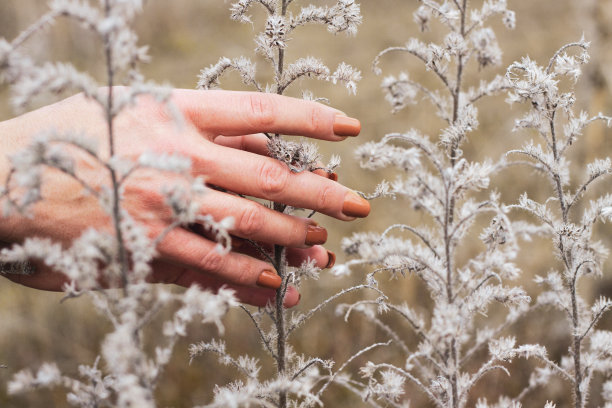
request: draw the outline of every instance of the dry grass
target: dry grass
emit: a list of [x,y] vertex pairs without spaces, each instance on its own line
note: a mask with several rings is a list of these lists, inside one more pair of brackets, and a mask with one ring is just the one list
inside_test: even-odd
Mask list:
[[[376,52],[388,46],[398,44],[418,34],[411,15],[416,3],[403,0],[363,0],[365,22],[356,39],[332,38],[318,26],[296,33],[289,57],[306,54],[319,56],[331,66],[344,60],[360,68],[365,76],[357,97],[348,97],[344,90],[313,83],[314,94],[328,97],[333,105],[362,120],[364,130],[360,138],[322,147],[327,154],[338,153],[344,158],[339,181],[358,190],[370,191],[379,177],[360,170],[352,155],[353,149],[362,142],[377,139],[388,132],[418,127],[433,135],[441,124],[423,103],[392,117],[379,89],[380,79],[371,73],[370,64]],[[4,384],[11,374],[25,367],[35,367],[45,360],[53,360],[69,372],[76,372],[77,363],[94,361],[100,340],[107,329],[104,319],[95,314],[83,298],[59,304],[60,295],[29,290],[3,280],[0,289],[0,362],[10,367],[0,370],[0,384]],[[150,44],[153,63],[143,69],[149,78],[179,87],[194,88],[199,69],[214,63],[221,56],[253,55],[252,27],[232,22],[228,19],[227,3],[216,0],[149,0],[146,11],[139,21],[142,43]],[[583,106],[592,112],[611,112],[612,58],[612,0],[600,0],[596,16],[580,16],[576,9],[582,2],[567,0],[540,0],[536,1],[511,1],[509,5],[517,11],[518,25],[513,33],[497,26],[506,65],[525,54],[542,61],[561,45],[577,39],[584,33],[594,41],[593,62],[581,84],[578,100],[591,101]],[[225,383],[232,379],[233,372],[219,369],[212,359],[201,359],[188,367],[186,346],[182,343],[170,366],[159,394],[160,406],[182,407],[209,401],[214,382]],[[383,337],[372,327],[357,318],[345,325],[329,308],[323,315],[297,333],[295,346],[306,353],[343,361],[351,351]],[[469,158],[493,156],[520,145],[528,135],[511,134],[512,118],[518,115],[518,110],[510,111],[502,97],[481,107],[481,128],[464,150]],[[57,25],[30,47],[43,59],[71,60],[79,67],[100,75],[100,60],[94,39],[82,35],[78,26]],[[414,223],[427,222],[399,202],[381,200],[373,204],[373,214],[365,220],[347,224],[320,217],[319,221],[330,230],[329,248],[339,253],[339,239],[355,230],[380,230],[400,218]],[[554,358],[567,349],[567,329],[559,316],[541,312],[511,330],[524,342],[543,341]],[[0,36],[12,37],[45,8],[41,0],[3,0],[0,4]],[[513,202],[524,189],[537,198],[548,196],[548,183],[526,171],[515,169],[496,178],[495,184],[505,202]],[[524,271],[523,283],[532,295],[538,294],[531,277],[546,272],[554,262],[549,243],[537,242],[521,253],[520,264]],[[579,172],[592,157],[612,156],[611,130],[593,126],[576,152],[573,165]],[[260,353],[254,333],[242,314],[234,313],[227,320],[228,348],[241,352]],[[489,396],[504,392],[511,393],[527,381],[529,365],[517,361],[512,378],[494,375],[482,382],[479,392]],[[42,392],[22,398],[7,398],[4,386],[0,388],[0,407],[53,407],[66,405],[62,393]],[[351,283],[323,275],[322,279],[304,288],[301,307],[313,306],[326,296]],[[390,283],[386,289],[397,299],[401,297],[425,308],[427,301],[417,280],[409,278]],[[408,70],[412,77],[429,83],[431,76],[411,59],[388,57],[381,65],[387,74]],[[556,381],[548,389],[537,394],[526,406],[542,406],[546,399],[555,399],[561,407],[571,403],[567,386]],[[612,296],[612,273],[608,261],[605,278],[584,289],[590,298],[600,294]],[[335,390],[330,396],[330,406],[357,406],[360,402]],[[13,116],[7,107],[8,90],[0,88],[0,120]],[[609,224],[600,228],[600,236],[609,247],[612,243]],[[196,326],[190,339],[196,341],[213,334]],[[399,357],[391,349],[381,351],[376,358],[391,360]],[[227,89],[243,89],[236,78],[223,82]],[[416,394],[411,397],[414,406],[423,406],[422,397]],[[600,322],[602,327],[612,328],[612,319]],[[610,183],[598,186],[599,191],[609,190]],[[473,244],[467,244],[464,253],[470,254]],[[492,76],[500,71],[495,69],[483,74]]]

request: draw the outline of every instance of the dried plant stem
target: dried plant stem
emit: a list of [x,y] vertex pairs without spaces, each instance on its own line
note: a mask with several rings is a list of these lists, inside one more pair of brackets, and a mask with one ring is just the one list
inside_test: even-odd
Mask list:
[[[449,304],[453,303],[455,297],[453,293],[453,266],[452,235],[456,198],[450,188],[451,180],[447,180],[445,190],[446,194],[445,211],[444,229],[445,261],[447,269],[447,280],[446,284],[447,292],[447,297]],[[459,358],[455,339],[451,339],[448,346],[450,351],[450,356],[452,367],[452,373],[448,379],[451,384],[452,390],[452,397],[451,406],[454,408],[459,408],[459,400],[457,378],[457,373],[459,370]],[[456,83],[454,90],[449,87],[453,100],[453,119],[452,124],[457,123],[459,116],[460,98],[464,67],[464,63],[463,55],[459,55],[457,61]],[[465,22],[467,10],[467,0],[463,0],[461,6],[457,0],[455,3],[461,15],[461,28],[460,35],[465,39],[466,35],[465,26]],[[454,141],[450,151],[450,160],[451,168],[455,167],[458,146],[458,142]]]
[[[568,256],[572,256],[564,248],[562,238],[559,241],[559,250],[566,270],[571,273],[572,279],[569,288],[572,306],[571,313],[573,339],[572,344],[572,355],[574,362],[573,392],[575,400],[573,405],[577,408],[584,408],[584,403],[583,393],[581,389],[582,377],[581,349],[582,343],[582,337],[579,329],[580,319],[577,302],[576,284],[579,270],[570,271],[572,263]],[[558,201],[564,224],[567,224],[569,208],[566,204],[561,181],[561,177],[557,169],[553,170],[556,190]],[[554,111],[550,118],[551,144],[553,155],[556,164],[560,164],[560,158],[558,146],[558,141],[556,137],[555,120]],[[558,54],[558,53],[551,60],[551,66]]]
[[[274,245],[274,249],[275,267],[282,280],[281,286],[277,291],[276,295],[275,314],[275,322],[277,334],[277,351],[276,355],[277,369],[279,376],[283,376],[286,370],[286,343],[287,337],[285,325],[285,312],[283,302],[287,286],[287,279],[285,253],[285,247],[278,245]],[[280,84],[284,68],[284,48],[278,47],[278,57],[275,77],[277,94],[282,95],[284,89]],[[281,389],[279,392],[279,408],[287,408],[287,392]],[[288,0],[282,0],[279,5],[280,9],[280,15],[284,17],[286,14],[288,4]],[[274,203],[274,210],[284,214],[286,206],[279,203]]]
[[[110,172],[113,195],[113,222],[117,241],[120,267],[121,269],[121,277],[120,277],[124,292],[127,294],[128,274],[129,268],[127,255],[121,227],[120,190],[119,192],[120,184],[116,172],[111,166],[108,166]],[[109,157],[112,158],[115,153],[114,132],[113,93],[114,79],[113,56],[110,36],[106,35],[104,39],[105,55],[107,74],[107,81],[108,85],[107,96],[106,116],[108,131]],[[105,0],[104,7],[106,18],[110,16],[111,6],[109,0]]]

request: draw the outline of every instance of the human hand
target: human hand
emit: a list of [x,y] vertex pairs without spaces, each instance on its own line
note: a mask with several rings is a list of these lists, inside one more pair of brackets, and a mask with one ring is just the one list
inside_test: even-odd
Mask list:
[[[292,173],[285,165],[267,156],[267,137],[260,132],[300,135],[330,141],[339,141],[350,135],[356,136],[360,129],[358,121],[339,114],[336,110],[316,103],[268,94],[219,91],[175,90],[171,99],[184,115],[186,124],[179,128],[163,106],[149,97],[141,97],[136,105],[123,111],[114,122],[115,147],[117,155],[135,160],[144,152],[175,153],[192,159],[192,176],[204,176],[207,183],[219,187],[227,192],[212,190],[201,199],[201,214],[211,214],[216,220],[232,215],[236,221],[232,235],[269,245],[277,244],[288,247],[289,264],[299,265],[304,259],[312,258],[320,268],[328,265],[333,255],[319,245],[324,243],[328,233],[308,219],[279,213],[235,194],[245,195],[317,211],[345,221],[368,215],[369,203],[337,182],[310,172]],[[189,286],[195,282],[204,287],[217,288],[224,285],[234,288],[242,301],[261,306],[273,297],[280,282],[271,265],[258,258],[254,250],[243,242],[224,257],[215,250],[215,243],[187,229],[173,228],[156,247],[159,256],[153,265],[152,281]],[[31,207],[31,218],[13,214],[0,225],[0,241],[21,243],[27,236],[47,237],[68,245],[88,227],[112,232],[110,219],[92,196],[86,193],[81,183],[50,168],[45,174],[42,191],[43,199]],[[100,106],[78,95],[0,124],[2,156],[13,153],[29,143],[34,135],[47,129],[78,132],[98,141],[103,159],[108,159],[108,130]],[[122,201],[123,208],[155,238],[166,229],[172,220],[160,189],[175,182],[172,176],[156,172],[135,172],[125,183]],[[75,152],[78,176],[95,190],[110,183],[108,173],[89,156]],[[60,290],[66,279],[37,264],[37,274],[18,277],[20,283],[40,289]],[[300,300],[295,288],[287,292],[285,304],[292,307]],[[6,176],[10,169],[4,158],[0,166],[0,174]]]

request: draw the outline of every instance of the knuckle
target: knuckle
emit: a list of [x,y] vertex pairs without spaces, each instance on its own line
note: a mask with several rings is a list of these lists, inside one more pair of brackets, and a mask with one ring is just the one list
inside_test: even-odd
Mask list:
[[166,208],[164,196],[161,192],[150,186],[140,185],[136,183],[130,183],[125,185],[124,190],[124,201],[129,207],[146,214],[155,214],[162,218],[167,215],[168,209]]
[[273,124],[276,118],[276,105],[273,99],[268,95],[264,95],[256,93],[252,93],[247,96],[247,110],[250,116],[250,120],[254,125],[261,126],[268,126]]
[[311,109],[309,120],[306,131],[310,134],[316,134],[321,132],[322,126],[324,121],[323,112],[318,107],[314,106]]
[[324,211],[328,210],[332,210],[334,205],[333,199],[334,195],[334,186],[324,186],[318,193],[316,202],[317,206],[317,210]]
[[239,270],[235,276],[234,283],[235,283],[239,285],[248,286],[254,283],[252,278],[253,274],[253,272],[249,266],[250,265],[244,265],[243,267],[239,268]]
[[258,181],[259,179],[259,187],[266,197],[274,197],[283,191],[287,187],[289,176],[289,171],[283,163],[271,160],[264,161],[260,167]]
[[206,254],[204,254],[201,258],[199,262],[199,266],[202,270],[213,273],[218,273],[222,271],[224,264],[225,257],[214,249],[210,249]]
[[153,189],[148,188],[144,188],[139,191],[138,197],[143,203],[149,207],[158,207],[164,204],[164,198],[162,193]]
[[252,203],[254,204],[248,204],[243,210],[241,214],[237,223],[237,227],[238,233],[246,237],[251,237],[261,231],[264,225],[264,216],[262,208],[259,207],[259,205]]

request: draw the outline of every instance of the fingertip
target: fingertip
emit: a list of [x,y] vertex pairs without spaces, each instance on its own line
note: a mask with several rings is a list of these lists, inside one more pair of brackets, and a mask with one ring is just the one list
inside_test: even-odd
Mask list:
[[356,193],[352,191],[348,191],[345,196],[342,209],[343,214],[348,217],[364,218],[368,216],[371,210],[371,205],[367,200]]
[[264,288],[275,289],[279,289],[282,283],[282,279],[275,271],[269,270],[263,270],[258,277],[256,282],[257,286]]
[[283,302],[283,307],[288,308],[294,307],[298,305],[301,299],[301,295],[298,290],[294,287],[290,285],[287,289]]
[[329,261],[329,256],[326,249],[320,245],[315,245],[309,248],[290,248],[287,254],[288,260],[291,266],[299,267],[303,262],[307,261],[314,260],[316,266],[323,269]]
[[336,136],[341,137],[355,137],[359,135],[361,131],[361,124],[358,119],[336,114],[334,120],[333,127],[333,131]]

